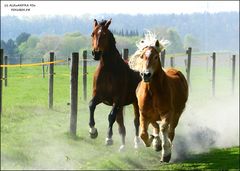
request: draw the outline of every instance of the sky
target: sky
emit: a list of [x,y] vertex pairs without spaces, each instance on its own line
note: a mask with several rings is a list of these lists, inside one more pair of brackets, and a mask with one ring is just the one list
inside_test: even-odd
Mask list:
[[[57,15],[63,15],[80,16],[88,14],[93,16],[104,13],[111,14],[119,14],[121,13],[134,15],[139,14],[166,14],[173,13],[178,14],[183,13],[206,12],[214,13],[224,11],[239,11],[239,1],[1,1],[1,16],[12,15],[21,17],[28,16],[35,16],[44,15],[48,16]],[[22,7],[17,7],[17,5],[22,5]],[[26,11],[19,11],[19,9],[24,10]]]

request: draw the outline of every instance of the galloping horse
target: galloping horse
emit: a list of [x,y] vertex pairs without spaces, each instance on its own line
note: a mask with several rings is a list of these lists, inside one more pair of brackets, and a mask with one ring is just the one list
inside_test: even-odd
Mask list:
[[89,121],[90,130],[89,131],[91,138],[96,138],[98,134],[97,129],[93,126],[95,126],[94,116],[95,106],[101,103],[112,106],[112,110],[108,116],[109,125],[108,132],[106,140],[106,145],[112,145],[113,143],[112,137],[113,133],[112,131],[112,127],[116,119],[119,126],[119,132],[122,137],[122,144],[120,150],[124,148],[126,131],[125,129],[123,117],[123,106],[133,104],[134,108],[134,115],[135,113],[134,123],[136,131],[135,142],[135,147],[137,147],[139,140],[139,110],[136,96],[135,91],[139,82],[142,80],[138,72],[131,70],[121,57],[116,47],[115,39],[113,35],[108,28],[111,23],[111,20],[104,20],[101,22],[99,24],[95,18],[94,22],[94,26],[92,34],[92,44],[94,60],[101,60],[94,74],[92,99],[89,104],[90,114],[90,123]]
[[[178,123],[180,117],[185,107],[186,102],[188,98],[188,85],[186,80],[184,76],[181,72],[177,70],[172,68],[165,71],[162,68],[159,56],[159,54],[164,47],[156,38],[152,36],[152,41],[150,41],[151,37],[151,34],[148,34],[147,38],[149,43],[148,46],[145,41],[140,42],[145,45],[136,53],[137,56],[130,58],[130,64],[134,59],[135,65],[135,69],[133,66],[133,69],[140,71],[142,79],[136,91],[140,113],[140,127],[141,129],[140,136],[146,146],[149,147],[153,142],[153,146],[157,152],[158,151],[162,150],[161,157],[161,162],[169,162],[171,158],[171,144],[174,138],[175,133],[175,129]],[[153,134],[149,138],[148,131],[148,127],[150,123],[153,127]],[[160,130],[159,125],[156,121],[160,121]],[[161,133],[161,140],[159,134],[159,130]]]

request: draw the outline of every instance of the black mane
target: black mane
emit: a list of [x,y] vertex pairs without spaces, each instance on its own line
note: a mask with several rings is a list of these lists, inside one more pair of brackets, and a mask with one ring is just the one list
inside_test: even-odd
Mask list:
[[99,25],[102,26],[104,26],[106,24],[107,20],[103,20],[101,21],[100,21]]

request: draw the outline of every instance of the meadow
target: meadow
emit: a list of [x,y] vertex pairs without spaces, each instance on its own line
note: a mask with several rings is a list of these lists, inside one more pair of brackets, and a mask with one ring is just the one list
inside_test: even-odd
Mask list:
[[[92,78],[95,66],[88,66],[88,74],[87,101],[83,101],[82,84],[82,67],[79,68],[79,86],[77,132],[77,136],[73,137],[69,134],[70,114],[70,107],[68,104],[70,101],[70,68],[66,65],[55,65],[54,88],[54,101],[52,110],[48,109],[48,77],[42,78],[41,72],[42,70],[41,66],[35,67],[8,68],[8,87],[3,87],[3,112],[1,118],[1,170],[14,169],[61,169],[72,169],[76,170],[83,169],[138,169],[158,169],[156,170],[165,169],[169,170],[176,169],[239,169],[239,105],[238,107],[239,99],[239,72],[236,72],[236,82],[234,96],[231,92],[231,68],[228,66],[220,66],[217,68],[216,87],[216,96],[212,98],[211,89],[211,72],[200,66],[193,66],[191,74],[191,81],[190,94],[186,109],[178,125],[175,139],[173,145],[172,161],[168,164],[160,164],[160,153],[155,151],[151,148],[145,148],[142,144],[139,149],[134,149],[134,136],[133,109],[131,105],[125,107],[125,124],[127,132],[126,139],[126,148],[124,152],[119,152],[120,140],[117,124],[114,124],[113,146],[105,146],[105,141],[108,123],[107,116],[110,111],[111,107],[101,104],[96,108],[95,115],[95,119],[99,134],[97,139],[90,139],[88,132],[88,121],[89,117],[88,102],[91,98],[92,84]],[[185,74],[185,70],[182,66],[178,68]]]

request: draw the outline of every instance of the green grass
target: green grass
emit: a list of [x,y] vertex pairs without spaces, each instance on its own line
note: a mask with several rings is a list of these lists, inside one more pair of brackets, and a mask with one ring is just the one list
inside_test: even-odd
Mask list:
[[[88,134],[88,121],[89,117],[88,102],[90,100],[92,87],[92,78],[95,67],[88,67],[88,99],[86,103],[82,97],[82,67],[79,68],[79,95],[78,108],[77,137],[71,137],[69,134],[69,118],[70,108],[67,104],[70,100],[69,90],[70,86],[69,74],[70,70],[67,66],[57,66],[55,67],[54,90],[54,103],[53,110],[48,110],[48,78],[41,78],[41,67],[15,68],[9,68],[9,72],[8,87],[4,87],[3,92],[3,113],[1,117],[1,169],[72,169],[167,169],[239,169],[239,147],[232,147],[221,149],[214,149],[207,153],[201,154],[192,153],[188,155],[188,158],[174,163],[164,164],[159,163],[160,153],[155,152],[150,148],[140,147],[137,151],[133,147],[134,130],[133,121],[133,110],[131,105],[127,107],[125,113],[125,123],[127,132],[126,143],[126,151],[122,153],[117,151],[121,143],[117,128],[117,124],[114,124],[114,145],[108,148],[104,145],[107,132],[107,115],[110,111],[111,107],[101,104],[97,107],[95,113],[96,126],[98,129],[99,135],[97,139],[91,139]],[[203,68],[193,68],[192,77],[192,81],[189,102],[193,107],[199,107],[199,100],[204,97],[209,97],[208,102],[214,103],[214,98],[211,97],[211,82],[207,79],[209,75]],[[225,78],[231,78],[229,68],[224,68],[220,71],[222,76],[217,77],[218,82],[221,87],[216,89],[216,95],[218,95],[218,99],[228,98],[231,93],[230,89],[231,85]],[[206,105],[207,101],[201,101],[200,104]],[[238,88],[238,79],[236,82]]]

